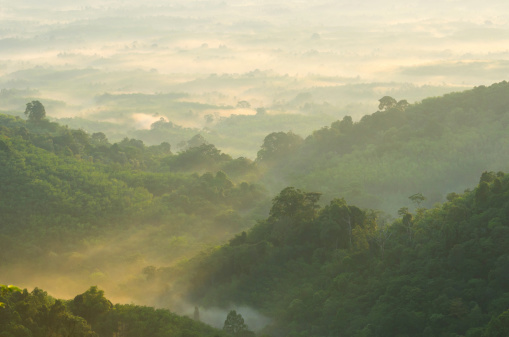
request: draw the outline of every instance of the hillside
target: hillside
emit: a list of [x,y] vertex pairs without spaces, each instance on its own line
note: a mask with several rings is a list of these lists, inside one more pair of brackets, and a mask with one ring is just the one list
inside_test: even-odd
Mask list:
[[3,286],[0,292],[0,299],[3,303],[0,309],[0,337],[20,336],[47,337],[62,337],[66,336],[83,337],[113,337],[156,336],[161,337],[180,336],[184,337],[205,336],[227,336],[224,332],[187,317],[181,317],[167,310],[131,305],[112,304],[97,287],[92,287],[82,294],[78,295],[72,300],[61,300],[51,297],[43,290],[36,288],[31,292],[24,290]]
[[416,213],[410,213],[406,207],[399,210],[400,218],[390,223],[378,212],[347,205],[343,199],[335,199],[323,208],[316,205],[320,194],[286,187],[274,200],[269,217],[223,246],[198,256],[176,269],[161,270],[157,277],[173,282],[175,289],[185,289],[190,302],[205,306],[227,306],[233,303],[258,309],[274,320],[265,332],[275,336],[490,336],[507,336],[509,299],[509,253],[507,249],[509,242],[509,176],[500,173],[484,172],[475,190],[461,194],[452,193],[447,196],[448,201],[427,210],[418,205]]
[[[509,84],[505,82],[410,104],[384,96],[378,111],[355,122],[348,116],[304,139],[292,132],[277,132],[267,135],[255,161],[223,153],[199,134],[192,137],[174,154],[173,144],[145,145],[141,140],[125,138],[113,145],[102,131],[91,134],[54,123],[41,115],[29,114],[27,119],[0,114],[0,266],[3,280],[25,287],[43,287],[57,297],[67,297],[94,283],[107,290],[116,302],[157,305],[181,312],[184,307],[221,308],[221,312],[240,306],[262,314],[264,323],[271,321],[263,332],[273,336],[494,336],[497,324],[504,325],[509,296],[507,269],[509,178],[501,172],[507,170]],[[266,189],[281,189],[270,205]],[[472,191],[464,189],[473,185],[483,171],[479,185]],[[162,129],[170,123],[160,120]],[[33,101],[26,108],[41,104]]]
[[99,283],[118,296],[123,294],[140,295],[140,301],[147,304],[150,296],[136,289],[138,280],[148,277],[144,269],[162,265],[168,265],[205,247],[223,242],[232,235],[251,226],[260,211],[257,207],[266,200],[264,188],[250,182],[257,174],[256,165],[244,158],[234,159],[218,150],[212,144],[190,143],[187,150],[173,154],[169,143],[146,147],[140,140],[126,139],[112,145],[103,133],[89,134],[50,122],[46,118],[24,120],[14,116],[0,115],[0,211],[2,215],[0,233],[0,266],[4,278],[21,286],[43,286],[50,291],[60,291],[63,295],[75,292],[77,288]]
[[363,117],[356,123],[348,116],[321,129],[304,139],[280,131],[267,136],[258,154],[257,162],[268,167],[263,182],[275,193],[287,186],[324,192],[323,200],[328,201],[339,196],[358,206],[380,209],[395,215],[398,208],[408,204],[407,197],[416,193],[422,193],[426,198],[425,205],[430,208],[434,203],[445,201],[446,194],[453,191],[459,193],[473,184],[482,171],[507,171],[509,167],[506,159],[509,155],[509,83],[501,82],[488,87],[480,86],[471,90],[425,99],[418,103],[397,105],[397,100],[379,107],[380,111]]

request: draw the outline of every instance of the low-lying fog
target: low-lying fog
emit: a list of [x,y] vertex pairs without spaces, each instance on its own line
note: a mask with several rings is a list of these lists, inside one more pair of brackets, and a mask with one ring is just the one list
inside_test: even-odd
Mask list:
[[[1,4],[0,11],[0,111],[21,114],[28,99],[41,99],[51,118],[78,116],[95,122],[91,124],[80,120],[65,121],[70,127],[81,127],[88,131],[107,131],[112,140],[136,136],[125,130],[146,129],[162,117],[180,126],[191,127],[191,136],[206,128],[229,138],[233,137],[223,127],[225,117],[235,114],[255,114],[257,108],[264,108],[268,115],[288,113],[318,116],[313,122],[289,119],[282,123],[271,121],[260,127],[253,146],[233,147],[212,137],[219,147],[238,155],[253,157],[264,136],[271,132],[292,130],[302,136],[347,114],[357,118],[376,110],[377,99],[387,94],[411,102],[452,91],[502,80],[509,69],[508,30],[509,4],[494,0],[482,2],[466,1],[366,1],[359,3],[347,1],[171,1],[82,1],[72,4],[62,1],[35,2],[25,0]],[[158,143],[165,139],[136,135],[147,143]],[[163,94],[180,94],[170,99]]]
[[[141,139],[150,144],[165,141],[165,135],[150,133],[151,124],[161,120],[174,123],[177,136],[171,145],[176,151],[178,139],[185,140],[198,133],[228,153],[254,158],[265,136],[270,132],[291,130],[303,136],[346,115],[357,119],[376,110],[379,98],[386,95],[414,102],[427,97],[503,80],[509,70],[509,2],[496,0],[359,1],[334,0],[305,1],[229,0],[191,1],[132,0],[104,1],[93,0],[73,2],[58,0],[41,1],[25,0],[14,1],[0,0],[0,112],[22,115],[27,102],[38,98],[45,106],[48,116],[74,128],[82,128],[91,132],[104,131],[112,142],[127,136]],[[44,287],[63,280],[74,289],[64,289],[65,294],[84,292],[82,282],[69,283],[67,279],[52,275],[48,279],[45,275],[25,283]],[[99,270],[87,276],[90,282],[101,283],[115,278],[115,270]],[[119,275],[137,274],[150,260],[127,264],[128,272],[118,271]],[[65,261],[91,261],[92,257],[79,255],[66,257]],[[131,301],[119,294],[112,294],[115,299]],[[137,280],[120,280],[127,283]]]

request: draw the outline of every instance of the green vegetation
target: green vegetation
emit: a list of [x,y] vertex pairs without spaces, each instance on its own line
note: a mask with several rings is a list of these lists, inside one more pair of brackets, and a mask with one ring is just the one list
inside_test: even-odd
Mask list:
[[[232,305],[247,306],[270,318],[271,322],[261,333],[277,336],[406,336],[487,337],[507,335],[509,302],[509,252],[509,177],[501,171],[507,169],[509,84],[505,82],[412,104],[386,96],[380,99],[379,111],[356,122],[348,116],[304,139],[291,131],[267,134],[255,162],[245,157],[233,158],[209,142],[209,137],[159,119],[148,132],[173,132],[187,134],[185,142],[147,146],[142,140],[127,138],[112,144],[104,132],[87,133],[48,121],[43,104],[35,100],[26,105],[27,120],[0,114],[0,211],[2,215],[0,267],[12,284],[25,278],[42,283],[52,280],[53,290],[98,284],[115,297],[172,308],[194,307],[196,320],[212,307],[230,311],[220,332],[162,310],[130,305],[113,305],[96,286],[70,301],[57,301],[38,289],[30,293],[2,285],[0,293],[0,336],[142,336],[254,335]],[[281,190],[270,205],[264,185]],[[456,192],[465,188],[484,170],[477,187],[462,194]],[[399,215],[395,220],[375,207]],[[241,108],[249,109],[249,102],[238,101]],[[261,108],[256,117],[267,113]]]
[[277,133],[267,136],[257,159],[258,163],[267,166],[268,170],[263,181],[273,188],[272,192],[291,186],[309,190],[320,190],[327,202],[336,197],[340,196],[359,206],[380,209],[395,215],[397,210],[408,202],[406,197],[418,192],[426,197],[425,206],[430,207],[436,202],[443,202],[450,191],[460,192],[469,187],[480,173],[486,170],[507,171],[509,166],[505,159],[509,156],[509,121],[507,111],[509,104],[509,83],[502,82],[488,87],[482,86],[463,92],[450,94],[440,97],[428,98],[419,103],[408,105],[405,100],[398,102],[393,98],[386,96],[380,100],[380,111],[363,117],[356,123],[348,116],[314,132],[300,144],[296,143],[291,149],[269,159],[265,149],[286,149],[286,142]]
[[[260,212],[264,212],[265,192],[262,186],[251,183],[257,177],[257,168],[253,162],[245,158],[234,159],[218,150],[211,144],[204,144],[173,155],[169,143],[146,147],[142,141],[127,138],[112,145],[103,133],[88,134],[83,131],[64,127],[43,118],[25,121],[18,117],[0,115],[0,212],[2,216],[0,263],[2,269],[23,265],[28,269],[25,273],[64,274],[87,283],[102,281],[103,285],[120,280],[108,280],[108,269],[134,266],[122,282],[133,283],[131,291],[143,295],[133,278],[147,278],[141,271],[145,267],[162,264],[167,265],[211,245],[221,243],[232,235],[252,225]],[[122,292],[127,292],[130,287],[124,283]]]
[[28,118],[28,120],[36,123],[41,121],[45,119],[46,115],[45,109],[43,105],[38,101],[33,101],[29,103],[27,103],[26,109],[24,113]]
[[347,204],[343,199],[334,199],[324,207],[317,207],[319,194],[286,187],[274,200],[269,217],[223,246],[192,259],[176,273],[174,269],[159,273],[161,278],[181,274],[180,285],[186,289],[192,302],[208,306],[226,306],[230,303],[258,308],[275,320],[265,331],[270,334],[288,336],[471,336],[503,336],[508,327],[507,312],[509,305],[508,253],[509,237],[509,175],[484,172],[475,190],[461,194],[449,193],[447,202],[431,209],[418,208],[414,214],[402,209],[400,218],[389,224],[379,212],[361,209]]
[[[329,123],[337,119],[332,112],[325,114],[319,109],[310,108],[309,114],[287,113],[281,113],[281,111],[272,111],[268,114],[264,108],[258,108],[257,114],[233,114],[227,117],[210,114],[204,115],[205,123],[203,128],[195,128],[183,127],[163,118],[151,124],[150,129],[132,131],[127,134],[133,137],[144,140],[147,144],[158,144],[163,141],[167,141],[181,149],[185,147],[186,140],[199,133],[208,141],[229,153],[245,156],[255,157],[261,143],[266,135],[273,132],[278,132],[281,128],[293,130],[295,133],[304,135],[321,126],[325,123]],[[77,125],[87,125],[82,122],[75,121]],[[254,112],[253,108],[247,112]]]
[[244,322],[243,317],[234,310],[231,310],[228,314],[226,319],[224,323],[223,329],[227,334],[235,337],[248,336],[254,336],[254,333],[249,331],[247,326]]
[[[270,337],[509,337],[509,173],[509,129],[509,82],[486,86],[508,73],[508,1],[348,1],[137,1],[133,0],[72,2],[23,0],[0,3],[0,337]],[[215,330],[198,321],[213,323]]]
[[[15,286],[11,285],[4,285],[0,284],[0,294],[1,296],[5,296],[8,292],[21,291],[21,289]],[[5,303],[1,302],[0,303],[0,308],[1,308],[5,307]]]
[[15,292],[0,292],[0,298],[5,302],[5,306],[0,309],[0,337],[7,337],[65,337],[69,336],[80,337],[110,337],[117,336],[126,337],[149,336],[165,337],[176,336],[188,337],[201,336],[226,336],[223,332],[189,318],[179,316],[167,310],[131,305],[114,305],[104,297],[104,292],[96,287],[92,287],[84,293],[77,296],[72,300],[66,301],[55,299],[36,287],[31,293],[26,290]]

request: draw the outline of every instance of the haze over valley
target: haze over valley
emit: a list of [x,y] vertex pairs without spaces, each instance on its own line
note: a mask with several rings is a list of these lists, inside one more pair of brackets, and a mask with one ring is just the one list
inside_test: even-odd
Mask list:
[[496,0],[399,1],[235,1],[85,0],[72,3],[61,1],[0,1],[0,337],[27,336],[129,337],[134,336],[400,336],[494,337],[509,334],[508,244],[509,240],[509,82],[509,3]]
[[[270,132],[291,130],[305,137],[314,130],[350,114],[355,120],[374,111],[379,98],[388,95],[414,102],[427,97],[501,81],[508,70],[507,4],[496,0],[485,3],[449,1],[392,2],[388,4],[373,1],[354,4],[343,1],[296,2],[204,1],[200,2],[116,1],[105,2],[83,1],[75,4],[23,1],[3,4],[0,14],[0,81],[3,111],[20,114],[26,101],[35,98],[43,100],[51,118],[84,118],[61,121],[69,126],[82,128],[90,132],[107,131],[112,140],[135,136],[153,145],[166,140],[137,133],[162,118],[179,126],[193,129],[175,136],[176,144],[199,132],[211,132],[207,139],[229,153],[254,158],[264,136]],[[247,124],[258,123],[248,142],[236,144],[232,139],[238,136],[229,124],[243,129]],[[253,117],[247,122],[224,120],[231,115],[254,115],[261,107],[269,114],[263,119]],[[274,117],[280,114],[293,114],[292,118]]]

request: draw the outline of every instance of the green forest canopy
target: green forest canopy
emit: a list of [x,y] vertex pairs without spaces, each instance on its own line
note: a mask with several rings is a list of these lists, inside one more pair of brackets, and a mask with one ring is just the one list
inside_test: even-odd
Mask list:
[[[275,320],[266,332],[276,335],[324,336],[343,333],[348,336],[499,336],[506,330],[509,292],[507,272],[509,181],[503,173],[491,173],[507,166],[508,82],[429,99],[413,105],[388,100],[381,110],[354,123],[348,116],[304,139],[288,131],[268,135],[255,162],[242,158],[234,159],[204,141],[174,155],[168,142],[153,147],[131,138],[111,145],[105,134],[73,130],[41,118],[24,120],[0,114],[0,208],[3,224],[0,234],[2,267],[31,262],[56,273],[51,267],[75,261],[77,250],[109,242],[107,238],[119,233],[148,234],[138,243],[146,256],[162,256],[160,261],[175,261],[203,248],[203,242],[210,246],[231,238],[228,244],[208,250],[186,262],[170,267],[143,266],[143,276],[124,288],[141,296],[155,291],[162,305],[170,303],[170,293],[159,292],[169,284],[203,306],[224,306],[233,302],[258,308]],[[281,186],[267,217],[264,211],[266,193],[260,182],[272,188],[288,183],[299,188]],[[399,214],[394,222],[381,212],[363,208],[371,204]],[[89,274],[98,274],[93,261],[73,265]],[[467,187],[487,167],[474,191],[447,193]],[[3,292],[1,302],[9,306],[9,299],[18,293]],[[408,197],[415,205],[414,210],[404,207]],[[441,199],[448,200],[440,206],[431,204]],[[55,312],[65,312],[60,303]],[[79,325],[88,333],[86,323]],[[68,322],[80,321],[69,316]],[[261,219],[250,229],[256,218]]]
[[509,85],[506,81],[488,86],[480,86],[470,90],[425,99],[415,104],[397,103],[395,99],[392,105],[385,103],[380,110],[355,122],[348,116],[316,131],[303,140],[290,132],[278,132],[267,136],[258,153],[257,163],[268,169],[262,180],[275,194],[287,186],[294,186],[302,189],[321,191],[326,202],[338,197],[343,197],[357,206],[381,209],[395,216],[397,210],[408,202],[407,196],[421,192],[426,198],[425,204],[429,207],[434,203],[445,201],[447,193],[460,192],[471,186],[482,171],[509,171],[509,166],[506,160],[509,154]]
[[195,257],[177,269],[160,270],[157,277],[171,280],[187,292],[190,301],[206,306],[226,306],[231,302],[260,309],[275,321],[264,331],[270,335],[295,336],[480,336],[503,336],[509,327],[507,318],[509,306],[509,253],[507,249],[509,242],[509,177],[502,173],[484,172],[475,190],[462,194],[450,193],[447,202],[429,209],[418,208],[414,214],[403,208],[399,219],[389,223],[378,211],[360,209],[347,203],[342,199],[335,199],[322,208],[316,205],[319,194],[286,187],[274,200],[269,217],[221,247]]

